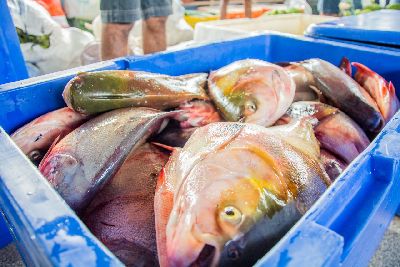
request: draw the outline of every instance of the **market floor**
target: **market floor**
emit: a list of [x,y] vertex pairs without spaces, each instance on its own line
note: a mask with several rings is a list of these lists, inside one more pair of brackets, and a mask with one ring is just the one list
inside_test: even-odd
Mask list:
[[[384,238],[379,249],[371,261],[369,267],[400,267],[400,217],[396,217],[392,222],[389,228],[385,234]],[[0,250],[0,266],[15,267],[25,266],[24,265],[13,243],[5,248]]]

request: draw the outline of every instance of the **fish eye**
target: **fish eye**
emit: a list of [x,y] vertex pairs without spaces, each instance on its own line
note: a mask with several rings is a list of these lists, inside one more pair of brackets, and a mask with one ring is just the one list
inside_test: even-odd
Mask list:
[[229,223],[233,225],[238,225],[242,220],[242,213],[236,207],[230,206],[228,206],[224,208],[225,209],[221,212],[221,216],[224,221]]
[[249,101],[246,101],[244,105],[245,115],[247,115],[247,116],[252,114],[256,112],[257,111],[257,107],[256,103],[252,100],[247,100]]
[[32,151],[28,156],[32,161],[36,161],[40,160],[43,156],[39,151],[35,150],[36,151]]
[[229,249],[227,253],[228,258],[233,259],[231,260],[236,260],[240,258],[240,254],[238,250],[236,249]]

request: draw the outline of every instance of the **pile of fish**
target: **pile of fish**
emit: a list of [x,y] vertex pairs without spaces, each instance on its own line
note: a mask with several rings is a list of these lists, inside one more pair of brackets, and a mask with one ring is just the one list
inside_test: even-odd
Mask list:
[[[360,63],[351,63],[344,57],[339,67],[320,59],[275,64],[255,59],[237,61],[212,72],[173,76],[136,71],[103,71],[77,74],[65,87],[63,97],[68,107],[45,114],[16,131],[11,137],[25,154],[36,164],[43,175],[100,240],[126,265],[143,266],[248,266],[255,263],[276,244],[355,158],[364,150],[400,107],[393,84]],[[353,79],[352,66],[357,69]]]

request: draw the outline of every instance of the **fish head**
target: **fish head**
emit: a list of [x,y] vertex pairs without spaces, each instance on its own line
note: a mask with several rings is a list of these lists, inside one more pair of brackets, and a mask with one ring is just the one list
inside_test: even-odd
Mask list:
[[270,126],[279,118],[290,105],[293,100],[295,92],[295,84],[288,74],[282,67],[266,62],[258,60],[242,60],[231,64],[210,74],[209,86],[211,96],[225,119],[229,121],[241,121],[258,124],[264,126]]
[[79,200],[85,193],[81,188],[88,188],[82,185],[88,182],[85,178],[85,175],[83,171],[82,164],[73,154],[68,151],[63,151],[58,149],[54,149],[43,159],[39,166],[39,169],[42,174],[69,204],[72,209],[76,210],[74,199]]
[[[290,186],[280,169],[277,161],[265,151],[256,146],[249,146],[233,145],[205,158],[191,170],[175,197],[175,203],[171,213],[167,227],[167,257],[172,266],[209,265],[217,265],[225,245],[228,241],[238,239],[250,230],[258,221],[266,216],[273,216],[290,198],[292,194]],[[211,175],[213,179],[202,179]]]

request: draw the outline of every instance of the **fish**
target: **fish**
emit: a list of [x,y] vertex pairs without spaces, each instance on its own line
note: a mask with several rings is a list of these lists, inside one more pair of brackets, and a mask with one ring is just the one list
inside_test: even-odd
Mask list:
[[237,121],[256,124],[267,127],[272,125],[278,119],[283,115],[294,99],[295,91],[295,84],[285,69],[277,65],[260,60],[251,59],[236,61],[215,71],[211,72],[208,81],[208,91],[211,98],[222,116],[225,120],[234,122]]
[[[349,164],[363,151],[367,148],[370,142],[367,136],[357,123],[344,113],[336,108],[320,102],[308,101],[300,101],[292,104],[285,114],[278,121],[275,125],[281,125],[289,123],[299,119],[305,119],[309,121],[313,127],[315,135],[319,142],[320,148],[331,155],[331,157],[326,156],[324,159],[326,164],[333,156],[337,159],[336,161],[342,170]],[[330,162],[327,166],[329,170],[332,168]],[[330,176],[333,181],[337,176]],[[329,175],[333,171],[327,171]]]
[[88,120],[90,116],[78,113],[69,108],[65,107],[47,113],[37,118],[15,131],[11,136],[12,139],[25,155],[35,164],[39,164],[53,142],[58,138],[62,138],[76,128]]
[[324,102],[337,108],[346,113],[366,131],[374,133],[378,132],[384,127],[384,120],[375,102],[366,90],[362,87],[347,74],[332,64],[321,59],[310,59],[300,62],[299,64],[306,68],[313,76],[317,87],[321,92],[325,100]]
[[394,86],[391,82],[387,82],[384,78],[361,63],[353,62],[352,65],[357,68],[357,71],[354,78],[372,97],[376,102],[383,117],[386,123],[392,118],[399,109],[400,105],[399,100],[396,95],[396,91]]
[[183,129],[195,127],[201,127],[213,122],[218,122],[223,120],[216,109],[210,101],[196,100],[191,101],[180,104],[175,110],[181,111],[173,118],[179,122],[179,126]]
[[[287,125],[266,128],[259,125],[235,122],[222,122],[212,123],[197,129],[192,135],[183,148],[176,148],[160,174],[157,184],[154,203],[158,254],[160,266],[215,266],[221,263],[231,266],[250,266],[263,256],[310,207],[315,202],[331,183],[319,160],[319,146],[309,122],[300,120]],[[246,245],[234,247],[241,250],[232,253],[232,245],[237,243]],[[255,226],[257,233],[252,232]]]
[[146,108],[125,108],[111,111],[100,115],[80,126],[54,145],[39,165],[39,170],[72,209],[79,213],[88,205],[95,195],[115,174],[130,152],[142,144],[150,135],[155,134],[164,128],[173,112],[161,112],[157,110]]
[[159,143],[165,145],[172,147],[183,147],[189,139],[190,137],[198,127],[185,128],[181,128],[178,123],[171,120],[171,121],[162,132],[150,139],[151,142]]
[[86,225],[97,238],[107,247],[127,266],[158,266],[155,229],[154,212],[154,197],[157,178],[162,168],[168,160],[169,154],[157,147],[148,143],[146,143],[131,152],[116,174],[104,188],[98,192],[84,213],[81,217]]
[[303,101],[310,101],[319,100],[321,97],[321,93],[316,87],[314,78],[312,74],[307,69],[300,65],[295,62],[290,63],[286,63],[284,67],[294,81],[296,89],[294,98],[292,102]]
[[206,125],[213,122],[218,122],[223,120],[211,102],[208,101],[196,100],[193,101],[185,102],[173,110],[177,111],[181,111],[177,114],[176,114],[168,125],[161,133],[154,137],[152,141],[173,147],[183,147],[194,131],[198,128]]
[[337,157],[333,155],[329,152],[328,151],[321,148],[320,152],[321,154],[321,161],[323,165],[325,170],[330,178],[332,182],[337,179],[340,175],[346,168],[348,165]]
[[194,99],[206,100],[209,99],[204,89],[206,85],[208,74],[204,73],[191,74],[179,76],[172,76],[140,71],[118,70],[106,70],[108,71],[84,72],[80,73],[68,82],[63,92],[63,97],[68,107],[73,109],[78,112],[86,114],[95,114],[120,108],[131,107],[146,107],[163,110],[175,107],[184,102]]

